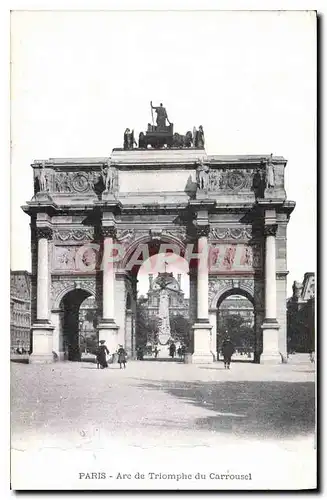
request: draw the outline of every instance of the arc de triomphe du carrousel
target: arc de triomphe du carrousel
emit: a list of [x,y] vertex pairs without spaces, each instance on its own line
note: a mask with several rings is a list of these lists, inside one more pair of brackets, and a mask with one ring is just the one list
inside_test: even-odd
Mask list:
[[287,263],[286,240],[287,224],[296,203],[287,200],[284,185],[285,160],[282,156],[264,155],[237,155],[227,156],[211,155],[205,150],[204,129],[200,126],[182,135],[175,132],[163,106],[153,107],[157,115],[157,125],[148,124],[147,130],[139,134],[137,144],[132,129],[125,129],[123,148],[115,148],[109,157],[83,158],[57,158],[33,162],[34,197],[22,208],[31,218],[32,295],[31,362],[51,362],[55,359],[64,360],[68,342],[73,343],[78,337],[78,309],[87,297],[94,296],[97,307],[97,329],[99,338],[105,340],[111,353],[122,343],[130,356],[135,356],[135,331],[137,272],[146,258],[159,253],[184,256],[189,265],[190,299],[190,316],[191,324],[188,363],[212,363],[216,357],[217,327],[217,312],[223,299],[233,294],[242,295],[252,301],[255,318],[255,362],[278,364],[287,359],[286,293]]

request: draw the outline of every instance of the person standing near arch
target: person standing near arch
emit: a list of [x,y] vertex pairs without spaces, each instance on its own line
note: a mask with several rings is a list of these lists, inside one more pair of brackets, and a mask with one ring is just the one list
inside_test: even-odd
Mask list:
[[122,365],[123,365],[125,370],[126,366],[127,354],[126,352],[122,345],[119,345],[119,348],[117,352],[118,356],[118,362],[120,365],[120,369],[122,369]]
[[96,360],[97,360],[97,363],[98,369],[100,365],[102,369],[108,367],[107,358],[106,360],[106,355],[109,355],[109,351],[106,345],[104,340],[100,340],[99,344],[100,344],[98,348]]
[[227,336],[223,342],[222,347],[222,351],[224,359],[224,368],[226,369],[230,369],[231,359],[234,352],[235,351],[234,346],[229,336]]

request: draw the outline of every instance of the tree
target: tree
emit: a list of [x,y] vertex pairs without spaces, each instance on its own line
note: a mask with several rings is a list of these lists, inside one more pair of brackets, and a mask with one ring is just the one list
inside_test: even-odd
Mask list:
[[189,345],[190,331],[190,324],[189,320],[180,314],[172,315],[170,318],[171,336],[178,341],[179,341],[187,346]]
[[254,331],[253,327],[249,327],[245,318],[240,314],[228,314],[220,316],[219,325],[218,329],[220,340],[221,341],[227,333],[236,348],[254,348],[254,342],[255,338]]

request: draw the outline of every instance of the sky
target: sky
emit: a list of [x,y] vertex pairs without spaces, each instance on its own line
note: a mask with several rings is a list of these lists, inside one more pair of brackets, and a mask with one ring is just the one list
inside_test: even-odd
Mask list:
[[[315,15],[309,12],[223,12],[199,12],[21,11],[12,13],[11,42],[11,269],[30,269],[30,239],[29,218],[19,207],[33,196],[32,170],[30,166],[33,160],[60,157],[109,156],[113,148],[121,146],[125,127],[135,128],[136,136],[151,121],[150,100],[155,104],[163,102],[176,131],[184,133],[195,125],[204,125],[207,154],[273,154],[287,158],[286,187],[288,198],[297,202],[288,227],[288,296],[294,280],[302,280],[304,273],[316,269],[316,46]],[[144,284],[140,293],[145,293],[148,287]]]

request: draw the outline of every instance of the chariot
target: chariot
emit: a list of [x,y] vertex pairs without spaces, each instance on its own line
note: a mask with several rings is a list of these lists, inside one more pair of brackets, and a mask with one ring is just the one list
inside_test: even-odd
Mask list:
[[156,126],[149,123],[146,133],[143,138],[144,140],[144,146],[146,149],[149,145],[153,148],[163,148],[166,144],[168,148],[173,146],[173,123],[167,126],[161,127]]

